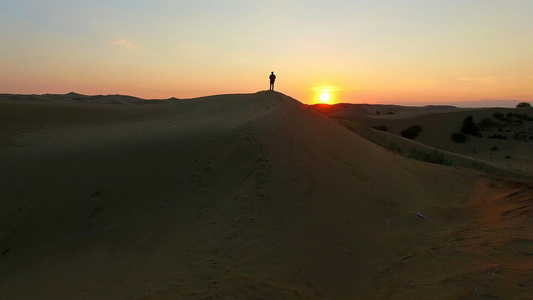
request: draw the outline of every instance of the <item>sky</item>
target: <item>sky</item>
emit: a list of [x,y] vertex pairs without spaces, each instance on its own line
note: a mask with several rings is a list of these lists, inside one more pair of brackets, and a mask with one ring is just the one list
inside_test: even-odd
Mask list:
[[277,77],[275,89],[309,105],[320,101],[320,94],[329,93],[329,103],[431,104],[488,99],[533,101],[533,1],[529,0],[301,0],[216,0],[167,0],[0,0],[0,93],[32,94],[77,92],[83,94],[125,94],[149,99],[166,98],[191,98],[209,95],[257,92],[268,89],[270,72],[274,71]]

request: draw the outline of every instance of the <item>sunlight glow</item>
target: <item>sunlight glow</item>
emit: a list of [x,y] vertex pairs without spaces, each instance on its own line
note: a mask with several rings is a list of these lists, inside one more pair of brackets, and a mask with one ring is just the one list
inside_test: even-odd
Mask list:
[[328,91],[323,91],[319,96],[320,102],[324,103],[328,103],[330,99],[330,95]]
[[316,86],[312,88],[311,88],[313,100],[313,103],[332,104],[336,103],[338,101],[338,97],[337,92],[341,90],[342,89],[336,86],[323,85],[321,86]]

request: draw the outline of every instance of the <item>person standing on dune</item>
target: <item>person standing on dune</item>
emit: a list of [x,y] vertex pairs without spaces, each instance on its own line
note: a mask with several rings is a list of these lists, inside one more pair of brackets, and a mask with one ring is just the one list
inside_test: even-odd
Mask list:
[[276,77],[274,74],[274,72],[271,72],[271,75],[269,76],[270,82],[270,89],[268,89],[273,91],[274,89],[274,84]]

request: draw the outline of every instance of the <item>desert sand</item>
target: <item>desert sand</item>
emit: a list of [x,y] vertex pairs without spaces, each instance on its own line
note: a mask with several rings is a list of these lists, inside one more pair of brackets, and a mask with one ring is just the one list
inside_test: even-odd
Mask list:
[[[0,95],[0,215],[0,299],[478,299],[482,298],[529,299],[533,292],[533,189],[530,144],[507,140],[501,151],[514,151],[515,165],[503,165],[507,160],[486,154],[485,140],[470,139],[463,148],[456,148],[445,129],[455,129],[466,114],[484,114],[445,107],[436,110],[400,109],[393,115],[338,110],[344,117],[324,114],[281,93],[265,91],[252,94],[221,95],[194,99],[150,101],[125,96],[41,95]],[[388,125],[389,131],[383,139],[401,139],[397,133],[414,120],[425,128],[415,143],[445,150],[458,157],[485,161],[492,171],[456,165],[446,166],[414,160],[383,147],[357,133],[354,126]],[[474,146],[480,157],[470,155]]]

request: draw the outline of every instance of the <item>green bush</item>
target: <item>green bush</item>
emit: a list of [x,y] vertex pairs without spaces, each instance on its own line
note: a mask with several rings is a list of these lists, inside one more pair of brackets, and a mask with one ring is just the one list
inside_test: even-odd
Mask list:
[[413,125],[402,131],[401,132],[402,137],[409,138],[407,139],[412,139],[416,138],[421,131],[422,131],[422,127],[419,125]]
[[446,165],[448,166],[452,164],[452,161],[448,160],[443,153],[437,150],[436,150],[432,153],[425,152],[424,150],[413,148],[410,152],[408,156],[410,158],[412,158],[418,160],[436,164]]
[[480,130],[478,126],[474,123],[474,120],[472,115],[468,115],[464,120],[463,123],[461,130],[462,133],[469,134],[475,136],[479,136],[480,134]]
[[526,102],[522,102],[516,105],[517,108],[521,108],[532,107],[530,103]]
[[465,143],[466,141],[466,135],[462,133],[453,133],[451,136],[452,140],[457,143]]

